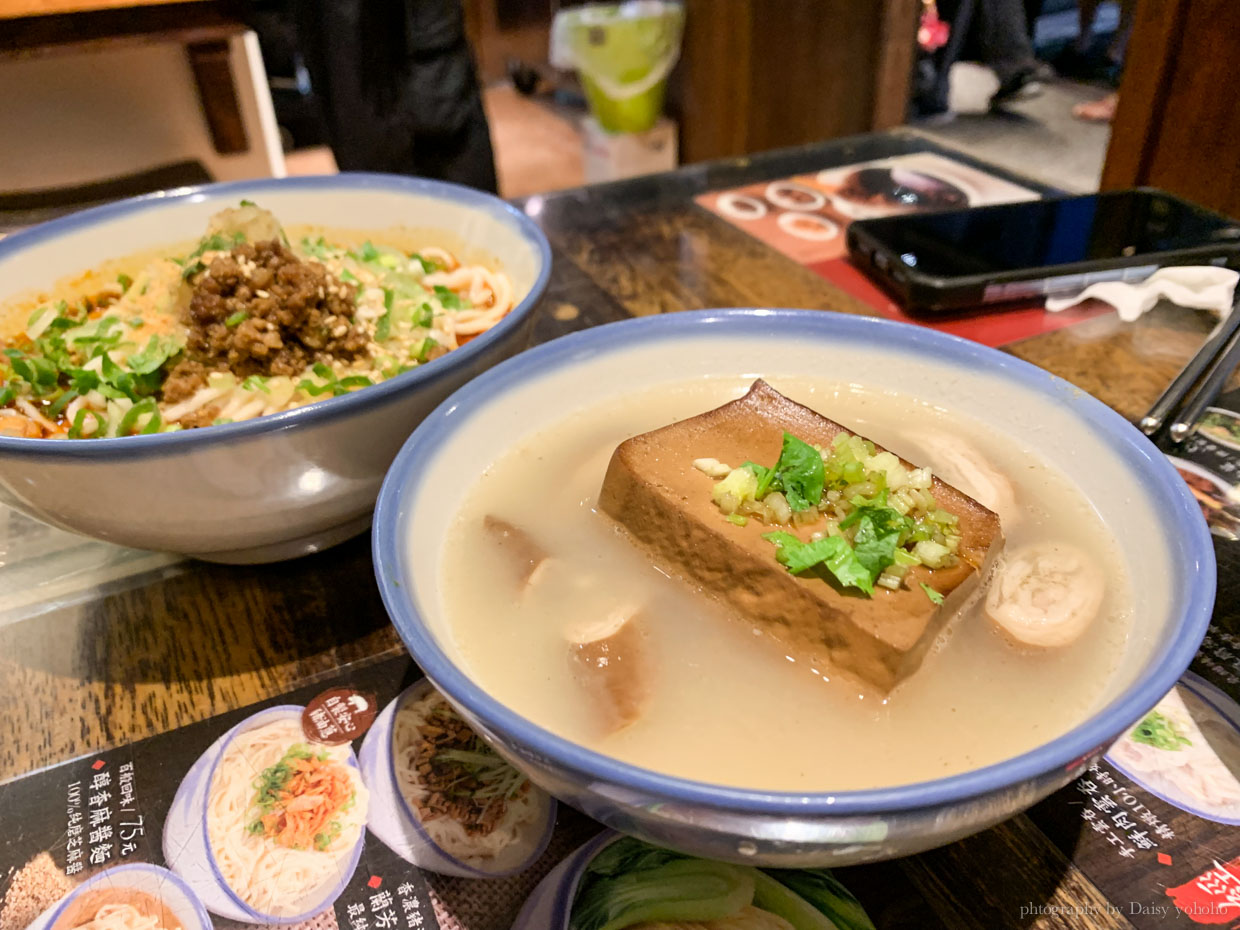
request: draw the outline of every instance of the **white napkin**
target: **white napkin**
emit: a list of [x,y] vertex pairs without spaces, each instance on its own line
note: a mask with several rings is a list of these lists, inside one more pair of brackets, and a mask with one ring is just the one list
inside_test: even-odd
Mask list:
[[1098,282],[1088,286],[1075,296],[1046,299],[1046,310],[1059,312],[1091,298],[1106,302],[1116,309],[1120,318],[1127,322],[1133,322],[1163,299],[1185,308],[1209,310],[1221,318],[1229,314],[1240,273],[1230,269],[1211,266],[1182,266],[1159,269],[1142,282],[1132,283],[1118,281]]

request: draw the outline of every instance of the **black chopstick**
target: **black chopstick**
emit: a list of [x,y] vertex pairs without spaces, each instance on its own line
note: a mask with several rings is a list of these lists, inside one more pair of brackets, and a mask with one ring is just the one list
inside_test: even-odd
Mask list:
[[[1222,391],[1228,379],[1240,363],[1240,331],[1236,331],[1222,351],[1214,360],[1204,377],[1186,398],[1183,406],[1168,430],[1169,437],[1175,442],[1182,442],[1195,430],[1197,422]],[[1232,316],[1240,316],[1240,312],[1233,311]]]
[[1139,428],[1147,435],[1152,436],[1159,431],[1175,409],[1183,404],[1192,387],[1223,353],[1235,334],[1240,330],[1240,310],[1233,306],[1232,312],[1218,324],[1202,346],[1184,367],[1139,423]]

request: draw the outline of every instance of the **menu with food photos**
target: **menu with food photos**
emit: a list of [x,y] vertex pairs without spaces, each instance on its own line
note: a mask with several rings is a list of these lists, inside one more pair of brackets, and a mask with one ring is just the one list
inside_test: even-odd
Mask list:
[[1215,538],[1219,586],[1212,624],[1190,668],[1173,689],[1073,785],[1039,804],[1029,816],[1113,902],[1124,902],[1123,915],[1139,929],[1169,925],[1240,927],[1240,715],[1240,503],[1240,390],[1221,395],[1186,443],[1171,450],[1169,459],[1189,485]]
[[992,346],[1000,346],[1089,319],[1105,311],[1095,306],[1050,313],[1039,303],[1017,304],[966,316],[935,320],[910,316],[848,259],[845,232],[851,221],[919,212],[990,205],[1038,199],[1039,193],[942,154],[922,152],[838,167],[813,173],[698,195],[696,203],[803,265],[874,308],[882,316],[933,328]]
[[870,927],[863,903],[828,870],[792,871],[763,882],[762,904],[754,904],[756,873],[725,864],[704,862],[618,835],[550,798],[502,760],[470,730],[406,657],[368,663],[280,697],[126,746],[76,760],[0,785],[0,806],[7,828],[0,836],[0,930],[198,930],[282,925],[304,930],[596,930],[628,906],[625,887],[641,879],[643,914],[686,913],[681,883],[685,862],[723,888],[702,899],[703,917],[731,908],[753,915],[770,906],[811,908],[846,929]]
[[[0,930],[198,930],[277,925],[309,930],[589,930],[663,921],[722,927],[785,928],[781,914],[819,915],[841,930],[935,926],[926,892],[898,862],[822,869],[762,871],[704,861],[614,833],[540,791],[474,733],[406,656],[357,664],[288,694],[122,747],[87,756],[0,784]],[[1106,908],[1140,930],[1169,926],[1240,927],[1240,527],[1240,397],[1240,391],[1222,396],[1171,460],[1190,485],[1215,536],[1220,589],[1212,625],[1189,670],[1174,688],[1075,782],[1031,808],[1027,819],[1106,896]],[[1029,900],[1005,916],[1004,925],[1025,924],[1049,904]],[[688,901],[679,878],[690,872],[709,890]]]

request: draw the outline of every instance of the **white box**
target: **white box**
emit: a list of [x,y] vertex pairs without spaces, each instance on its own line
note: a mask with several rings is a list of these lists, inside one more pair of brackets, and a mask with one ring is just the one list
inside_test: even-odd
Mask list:
[[610,181],[674,169],[677,165],[677,141],[676,124],[664,116],[650,130],[640,133],[608,133],[591,117],[586,117],[583,123],[584,178],[587,183]]

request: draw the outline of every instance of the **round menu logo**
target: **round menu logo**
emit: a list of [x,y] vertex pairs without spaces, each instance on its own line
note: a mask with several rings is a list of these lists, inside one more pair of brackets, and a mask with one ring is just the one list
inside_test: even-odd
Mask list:
[[377,709],[375,696],[346,687],[336,687],[325,691],[314,697],[306,706],[302,715],[302,729],[309,740],[330,745],[339,745],[351,742],[366,732],[372,724],[376,716]]

